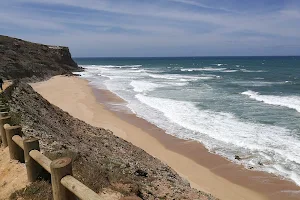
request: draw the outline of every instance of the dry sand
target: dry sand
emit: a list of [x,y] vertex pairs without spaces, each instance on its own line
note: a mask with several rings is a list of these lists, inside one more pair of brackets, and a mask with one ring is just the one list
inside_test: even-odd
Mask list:
[[217,155],[211,154],[199,143],[191,141],[185,141],[166,134],[162,130],[142,119],[138,118],[132,114],[127,114],[123,112],[116,112],[109,110],[105,103],[110,102],[122,103],[122,100],[106,90],[97,90],[89,86],[87,81],[76,77],[57,76],[47,81],[32,84],[33,88],[51,103],[59,107],[73,116],[97,127],[101,127],[112,130],[114,134],[122,138],[143,149],[148,153],[166,163],[189,181],[194,188],[210,193],[219,198],[225,200],[252,200],[275,199],[300,199],[300,195],[296,192],[292,193],[285,191],[299,191],[300,188],[293,183],[281,180],[269,174],[245,169],[239,165],[232,163]]
[[0,200],[5,200],[9,199],[10,194],[25,187],[28,182],[27,181],[27,176],[26,171],[25,164],[19,163],[20,162],[14,160],[10,160],[8,148],[0,148]]
[[[9,199],[10,194],[25,187],[28,182],[27,181],[27,177],[25,165],[15,160],[11,160],[9,156],[9,151],[8,147],[6,148],[1,147],[0,150],[0,200],[4,200]],[[4,89],[10,85],[12,81],[5,81],[3,85],[3,89]]]
[[2,87],[3,87],[4,90],[10,85],[12,84],[12,81],[8,80],[5,80]]

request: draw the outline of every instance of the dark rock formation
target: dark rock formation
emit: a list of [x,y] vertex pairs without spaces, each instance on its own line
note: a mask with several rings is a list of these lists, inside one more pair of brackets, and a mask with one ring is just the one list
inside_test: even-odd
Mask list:
[[237,155],[235,155],[235,159],[237,160],[241,160],[241,157]]
[[23,40],[18,39],[0,35],[0,76],[6,79],[13,79],[30,78],[38,80],[42,80],[50,77],[56,75],[67,74],[71,74],[72,71],[80,71],[81,69],[73,60],[69,51],[67,47],[56,46],[52,46],[28,42]]

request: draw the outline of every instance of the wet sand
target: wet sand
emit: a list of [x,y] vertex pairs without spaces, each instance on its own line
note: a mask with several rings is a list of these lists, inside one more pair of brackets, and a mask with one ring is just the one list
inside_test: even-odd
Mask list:
[[122,138],[143,149],[150,154],[166,163],[190,182],[192,187],[209,193],[221,199],[236,200],[258,200],[262,199],[289,200],[300,199],[299,187],[292,182],[286,181],[267,173],[246,169],[240,165],[231,162],[217,155],[209,153],[199,142],[182,140],[167,134],[156,126],[128,112],[120,111],[111,105],[127,103],[115,95],[107,90],[100,90],[89,86],[87,81],[76,77],[71,77],[57,76],[47,81],[38,83],[32,84],[33,88],[51,103],[68,112],[75,117],[80,119],[92,125],[112,130],[114,134]]

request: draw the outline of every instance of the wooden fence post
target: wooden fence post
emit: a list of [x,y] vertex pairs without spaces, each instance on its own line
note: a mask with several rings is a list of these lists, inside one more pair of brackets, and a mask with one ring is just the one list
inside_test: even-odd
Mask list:
[[61,180],[64,176],[68,175],[72,175],[72,162],[71,158],[63,157],[65,158],[62,158],[52,161],[50,165],[51,173],[51,179],[53,195],[53,200],[76,200],[76,198],[74,194],[72,193],[61,184]]
[[21,162],[24,162],[24,154],[23,149],[16,144],[12,139],[13,136],[18,135],[21,137],[22,137],[21,126],[10,126],[9,124],[5,124],[4,127],[6,133],[7,145],[8,143],[10,158],[16,160],[17,160]]
[[25,162],[27,173],[28,181],[31,182],[35,181],[38,177],[40,174],[42,170],[42,168],[29,154],[31,150],[40,150],[39,144],[39,140],[36,138],[30,137],[32,138],[25,138],[27,139],[23,140],[24,150]]
[[10,124],[11,118],[12,117],[8,116],[6,117],[0,117],[0,131],[1,135],[2,143],[3,144],[4,148],[8,146],[7,142],[6,133],[4,129],[4,124]]

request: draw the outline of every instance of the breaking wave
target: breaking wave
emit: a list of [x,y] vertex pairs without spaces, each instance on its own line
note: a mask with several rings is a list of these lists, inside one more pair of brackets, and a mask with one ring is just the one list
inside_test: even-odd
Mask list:
[[263,102],[267,104],[274,105],[291,108],[291,109],[295,109],[296,111],[300,112],[300,96],[284,96],[266,95],[261,95],[260,93],[249,90],[244,92],[241,94],[249,96],[250,98],[258,101]]

